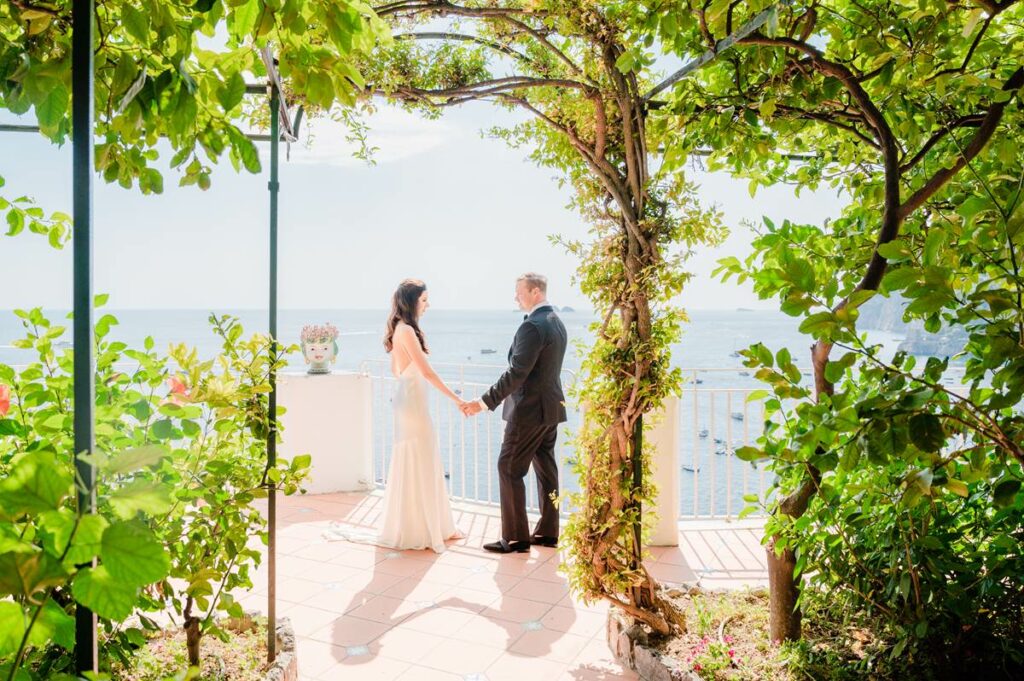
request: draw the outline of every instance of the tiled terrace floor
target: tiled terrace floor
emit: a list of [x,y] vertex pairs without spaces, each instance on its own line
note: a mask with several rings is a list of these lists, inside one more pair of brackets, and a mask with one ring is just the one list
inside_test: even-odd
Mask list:
[[[300,678],[310,680],[516,680],[636,679],[614,662],[604,640],[606,604],[582,605],[570,596],[565,578],[557,572],[560,558],[554,549],[534,547],[529,554],[494,555],[483,551],[480,544],[498,538],[500,525],[495,508],[455,503],[456,523],[468,535],[439,556],[430,551],[399,552],[343,541],[326,541],[324,531],[336,520],[360,529],[375,527],[383,498],[378,494],[345,493],[280,499],[278,505],[278,615],[290,618],[297,636]],[[681,525],[679,548],[652,548],[648,567],[656,578],[667,582],[698,581],[710,588],[766,584],[763,555],[756,523],[695,522]],[[246,609],[266,610],[266,566],[264,560],[253,591],[238,595]]]

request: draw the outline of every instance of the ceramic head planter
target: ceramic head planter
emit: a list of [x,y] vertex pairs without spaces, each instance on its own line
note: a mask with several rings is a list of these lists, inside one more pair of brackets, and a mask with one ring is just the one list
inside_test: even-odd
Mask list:
[[309,325],[303,327],[300,335],[301,347],[306,363],[311,366],[308,370],[308,374],[325,374],[330,373],[330,365],[335,362],[338,351],[337,340],[339,333],[337,328],[331,324]]

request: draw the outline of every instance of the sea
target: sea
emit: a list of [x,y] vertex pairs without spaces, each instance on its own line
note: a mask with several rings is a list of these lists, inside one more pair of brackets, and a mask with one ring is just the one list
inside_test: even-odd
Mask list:
[[[735,448],[754,442],[764,426],[760,402],[745,400],[750,391],[763,387],[742,364],[738,351],[758,341],[775,351],[787,347],[798,365],[809,365],[809,339],[797,331],[799,320],[776,311],[732,309],[728,310],[691,310],[680,341],[672,349],[672,364],[684,370],[686,381],[679,405],[680,518],[734,518],[754,494],[763,499],[771,484],[771,472],[734,457]],[[441,377],[469,400],[477,397],[504,371],[509,346],[523,313],[516,310],[457,310],[429,309],[421,321],[431,361]],[[382,341],[387,310],[288,310],[278,311],[278,337],[282,343],[298,343],[301,328],[307,324],[333,323],[340,331],[339,352],[334,371],[367,373],[374,377],[374,477],[379,485],[385,481],[393,433],[389,405],[393,386]],[[452,498],[497,503],[497,477],[494,469],[503,427],[497,413],[467,422],[448,400],[441,400],[437,394],[431,406]],[[237,316],[247,333],[267,332],[269,319],[266,310],[100,310],[117,318],[109,337],[140,349],[146,337],[152,337],[158,350],[176,342],[194,346],[201,357],[215,357],[221,346],[208,321],[210,314]],[[591,311],[561,310],[571,345],[564,362],[563,381],[567,388],[575,381],[597,317]],[[12,347],[11,342],[24,334],[23,322],[10,311],[0,311],[0,364],[23,365],[34,360],[32,352]],[[578,490],[569,438],[580,422],[579,410],[570,404],[570,419],[559,439],[562,489]],[[883,346],[883,355],[893,355],[903,337],[890,332],[868,330],[869,341]],[[54,325],[68,325],[66,336],[57,339],[58,347],[70,348],[71,328],[66,311],[44,311]],[[288,371],[304,372],[303,358],[298,352],[289,357]],[[533,483],[528,484],[531,507],[538,504]]]

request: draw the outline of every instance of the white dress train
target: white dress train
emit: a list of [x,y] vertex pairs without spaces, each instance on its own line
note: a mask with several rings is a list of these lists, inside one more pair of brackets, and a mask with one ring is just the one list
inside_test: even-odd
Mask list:
[[430,548],[439,554],[445,550],[445,540],[464,537],[456,527],[453,519],[435,432],[429,412],[428,385],[420,372],[411,363],[399,374],[393,404],[395,435],[391,462],[384,494],[384,507],[380,533],[372,536],[363,536],[336,525],[329,532],[329,537],[365,542],[402,550]]

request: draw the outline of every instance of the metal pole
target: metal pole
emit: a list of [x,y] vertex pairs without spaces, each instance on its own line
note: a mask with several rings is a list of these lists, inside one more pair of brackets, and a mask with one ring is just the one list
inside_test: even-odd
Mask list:
[[[279,89],[272,83],[270,103],[270,179],[268,186],[270,197],[269,288],[269,329],[272,361],[277,357],[277,305],[278,225],[278,170],[280,134]],[[276,491],[274,482],[268,481],[268,661],[273,662],[276,657]],[[269,397],[269,426],[267,446],[267,469],[276,465],[276,448],[277,426],[276,415],[277,399],[276,372],[272,367],[269,374],[271,390]]]
[[[72,10],[72,120],[73,142],[73,334],[74,450],[76,454],[91,453],[94,447],[94,404],[95,400],[93,334],[92,230],[94,64],[93,57],[93,26],[94,0],[74,0]],[[76,626],[75,649],[76,668],[79,674],[98,671],[97,615],[78,603],[75,614]],[[96,513],[95,467],[76,457],[75,465],[79,483],[77,490],[78,512],[83,515]]]

